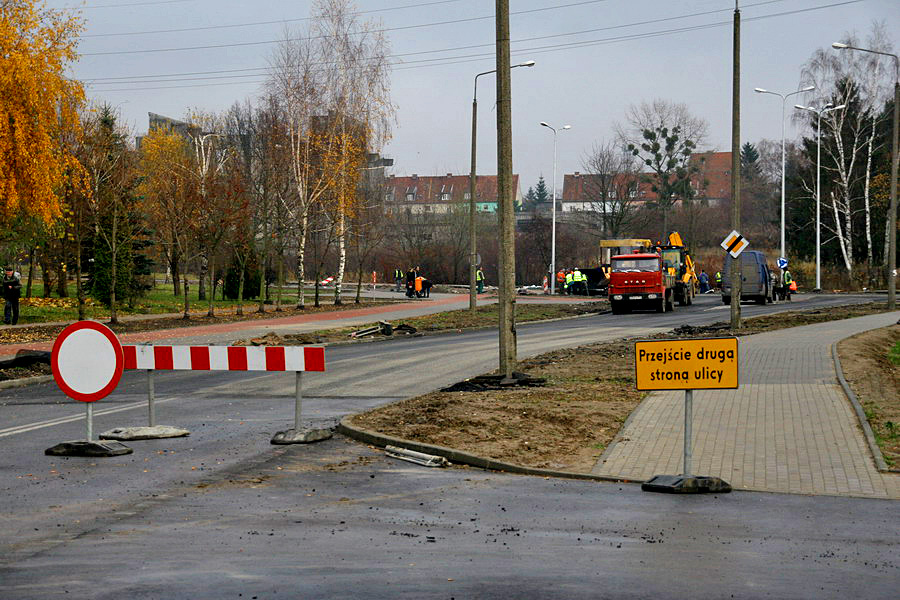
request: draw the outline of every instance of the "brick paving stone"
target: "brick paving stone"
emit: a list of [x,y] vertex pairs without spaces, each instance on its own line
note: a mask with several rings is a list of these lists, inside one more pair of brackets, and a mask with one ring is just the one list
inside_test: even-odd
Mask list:
[[[781,330],[739,338],[739,388],[735,390],[699,390],[694,392],[692,462],[696,474],[721,477],[738,489],[803,494],[820,494],[900,499],[900,475],[878,472],[854,411],[837,381],[831,352],[832,344],[857,333],[897,323],[900,311]],[[658,474],[674,474],[683,472],[684,391],[650,393],[638,407],[617,441],[607,450],[592,470],[593,474],[643,480]]]

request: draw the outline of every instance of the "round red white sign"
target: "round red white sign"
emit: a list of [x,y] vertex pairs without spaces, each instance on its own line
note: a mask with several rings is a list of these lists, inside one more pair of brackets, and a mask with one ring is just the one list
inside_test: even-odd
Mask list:
[[94,321],[79,321],[65,328],[56,339],[52,350],[51,363],[54,378],[57,384],[66,395],[78,401],[91,402],[104,398],[115,389],[122,375],[124,367],[124,357],[122,347],[114,332],[104,325]]

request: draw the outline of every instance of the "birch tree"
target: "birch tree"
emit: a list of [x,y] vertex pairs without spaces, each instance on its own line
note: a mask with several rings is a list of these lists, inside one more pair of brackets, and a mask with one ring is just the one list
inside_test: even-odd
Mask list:
[[[829,47],[816,50],[801,71],[801,86],[814,85],[817,89],[805,95],[805,100],[817,108],[844,105],[842,109],[831,111],[822,117],[823,139],[828,135],[833,138],[833,144],[823,144],[823,170],[833,178],[835,185],[827,198],[834,220],[830,227],[838,243],[845,269],[851,273],[855,262],[854,219],[857,212],[863,212],[863,234],[865,258],[870,265],[874,263],[871,190],[873,173],[873,158],[880,149],[876,133],[883,114],[880,108],[891,93],[892,69],[885,57],[863,52],[844,51],[839,52]],[[846,34],[841,41],[852,46],[860,46],[884,52],[894,52],[885,24],[876,23],[864,41],[855,34]],[[814,137],[816,121],[807,114],[794,114],[798,121],[807,123]],[[804,183],[813,190],[815,183]],[[885,241],[890,230],[886,226]]]

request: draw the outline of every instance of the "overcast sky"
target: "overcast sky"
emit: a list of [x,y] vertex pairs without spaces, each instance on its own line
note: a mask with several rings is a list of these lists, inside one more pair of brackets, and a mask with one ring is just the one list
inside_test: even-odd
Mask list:
[[[730,149],[732,0],[511,0],[512,63],[535,59],[536,67],[513,69],[513,169],[520,174],[523,194],[543,174],[549,185],[553,168],[553,133],[539,124],[542,120],[558,127],[571,123],[572,129],[558,135],[558,183],[564,174],[582,170],[584,157],[594,143],[609,139],[629,104],[659,98],[683,103],[710,123],[709,149]],[[88,24],[79,48],[82,57],[71,73],[80,80],[97,80],[88,87],[88,98],[117,106],[136,135],[146,131],[148,111],[181,119],[191,107],[217,112],[258,94],[275,41],[282,37],[285,23],[296,26],[310,13],[311,0],[87,0],[82,11]],[[494,69],[494,2],[490,0],[357,0],[356,5],[366,18],[381,20],[397,63],[392,77],[393,99],[398,109],[396,128],[384,154],[395,159],[394,175],[436,175],[469,172],[472,92],[475,73]],[[817,50],[853,31],[864,37],[874,21],[883,21],[892,34],[895,51],[900,43],[900,0],[742,0],[742,142],[781,138],[781,99],[752,92],[755,86],[785,93],[797,89],[801,65]],[[496,174],[494,76],[479,77],[479,174]],[[75,7],[72,1],[49,0],[48,7]],[[787,122],[789,140],[797,131]]]

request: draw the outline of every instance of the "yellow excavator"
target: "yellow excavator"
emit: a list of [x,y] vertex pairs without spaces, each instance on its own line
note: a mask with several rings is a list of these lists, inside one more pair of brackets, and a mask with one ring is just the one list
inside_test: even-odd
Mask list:
[[662,257],[664,266],[676,279],[675,298],[681,306],[692,305],[694,296],[699,292],[699,282],[696,272],[695,265],[687,250],[679,233],[671,232],[668,237],[667,244],[660,244],[655,246]]

